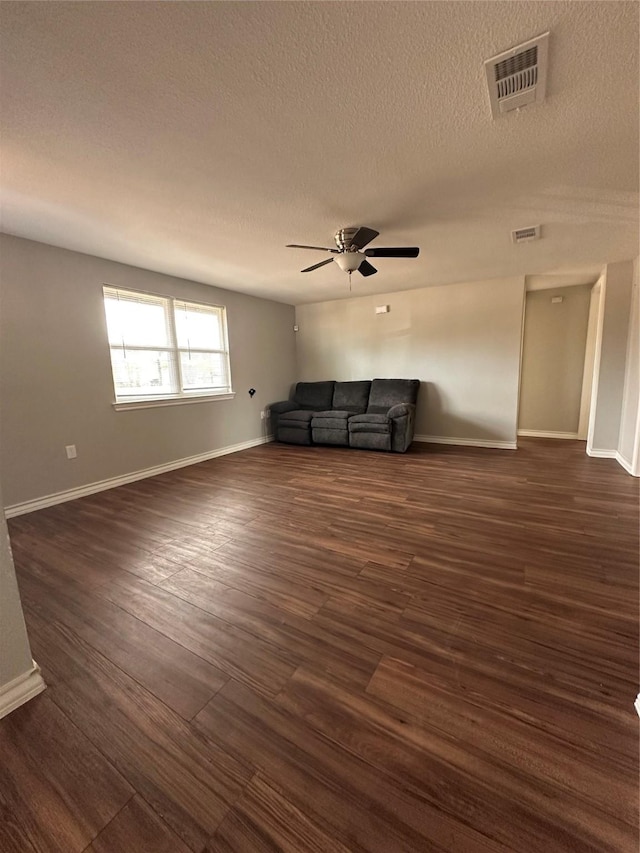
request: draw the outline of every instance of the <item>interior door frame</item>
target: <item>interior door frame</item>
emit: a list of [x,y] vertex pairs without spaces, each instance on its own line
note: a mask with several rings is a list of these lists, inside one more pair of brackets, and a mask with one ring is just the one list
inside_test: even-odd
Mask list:
[[595,285],[592,292],[600,294],[595,304],[597,312],[596,334],[594,354],[593,372],[590,393],[590,401],[587,434],[586,452],[590,455],[593,448],[593,438],[595,426],[597,403],[597,394],[599,385],[602,342],[604,322],[604,307],[606,296],[606,278],[602,275]]
[[602,287],[603,283],[600,278],[591,290],[590,308],[589,313],[582,386],[578,430],[578,439],[587,440],[589,432],[589,427],[592,404],[594,400],[594,378],[596,362],[596,352],[598,337],[599,322],[601,314],[602,300]]

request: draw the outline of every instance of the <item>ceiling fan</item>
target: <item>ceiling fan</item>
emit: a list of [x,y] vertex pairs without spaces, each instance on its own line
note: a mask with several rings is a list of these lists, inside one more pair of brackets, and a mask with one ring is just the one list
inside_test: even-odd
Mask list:
[[419,247],[375,248],[363,248],[379,235],[379,231],[366,227],[350,227],[338,230],[334,236],[338,249],[294,244],[287,244],[288,248],[299,248],[332,253],[334,257],[327,259],[301,270],[303,273],[312,271],[335,261],[339,267],[350,275],[357,270],[364,276],[369,276],[374,274],[378,271],[366,258],[375,257],[416,258],[419,253]]

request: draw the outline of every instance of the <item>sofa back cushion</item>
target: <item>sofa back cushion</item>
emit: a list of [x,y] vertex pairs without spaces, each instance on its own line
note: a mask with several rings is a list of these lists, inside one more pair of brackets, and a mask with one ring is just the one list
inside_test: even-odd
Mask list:
[[332,409],[337,410],[352,411],[355,413],[365,413],[368,404],[371,385],[371,380],[361,381],[336,382],[333,394],[333,398]]
[[420,381],[415,379],[373,379],[366,413],[386,413],[392,406],[402,403],[416,404]]
[[294,402],[299,405],[301,409],[314,410],[319,411],[326,410],[331,408],[335,381],[325,381],[323,382],[301,382],[297,383],[294,397]]

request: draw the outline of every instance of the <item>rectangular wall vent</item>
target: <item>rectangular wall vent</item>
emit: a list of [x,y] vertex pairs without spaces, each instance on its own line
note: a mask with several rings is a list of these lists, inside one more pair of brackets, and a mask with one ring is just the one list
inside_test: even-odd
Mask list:
[[514,230],[511,233],[513,243],[517,243],[530,242],[539,239],[541,235],[541,225]]
[[493,118],[496,118],[510,111],[544,99],[546,90],[548,43],[549,33],[547,32],[516,47],[502,53],[484,63]]

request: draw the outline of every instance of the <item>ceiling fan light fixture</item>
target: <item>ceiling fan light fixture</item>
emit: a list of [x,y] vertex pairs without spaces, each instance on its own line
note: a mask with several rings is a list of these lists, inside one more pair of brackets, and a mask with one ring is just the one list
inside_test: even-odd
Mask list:
[[333,259],[343,271],[351,273],[359,269],[362,263],[365,259],[364,255],[359,252],[344,252],[337,255]]

